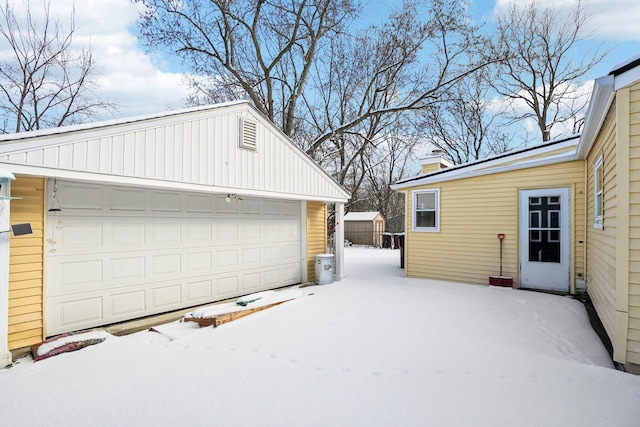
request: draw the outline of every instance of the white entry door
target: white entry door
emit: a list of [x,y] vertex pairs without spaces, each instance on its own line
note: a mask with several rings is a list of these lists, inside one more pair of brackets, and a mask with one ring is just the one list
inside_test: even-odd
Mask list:
[[570,193],[568,188],[524,190],[520,192],[520,287],[568,292],[570,284],[570,261],[571,257],[570,248]]

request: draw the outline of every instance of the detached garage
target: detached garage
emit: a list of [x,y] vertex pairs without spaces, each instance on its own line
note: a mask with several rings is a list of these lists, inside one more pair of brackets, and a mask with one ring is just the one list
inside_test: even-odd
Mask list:
[[[9,277],[0,276],[0,298],[7,300],[0,307],[0,314],[7,324],[0,323],[0,352],[27,346],[59,333],[99,326],[307,281],[313,278],[313,256],[326,251],[326,204],[336,204],[337,215],[341,216],[349,194],[247,102],[234,102],[156,115],[3,136],[0,140],[0,167],[16,179],[10,180],[10,197],[1,200],[2,224],[31,223],[32,235],[0,237],[0,265],[9,265]],[[343,247],[336,247],[336,279],[343,277]]]

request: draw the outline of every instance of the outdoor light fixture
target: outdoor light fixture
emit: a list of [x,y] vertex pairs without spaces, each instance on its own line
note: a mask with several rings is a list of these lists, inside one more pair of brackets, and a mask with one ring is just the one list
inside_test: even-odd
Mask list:
[[233,199],[234,200],[238,203],[241,203],[242,199],[238,195],[234,194],[228,194],[225,198],[226,203],[230,203]]
[[58,212],[62,211],[60,204],[57,198],[57,179],[54,179],[52,197],[52,199],[50,207],[48,210],[50,212]]

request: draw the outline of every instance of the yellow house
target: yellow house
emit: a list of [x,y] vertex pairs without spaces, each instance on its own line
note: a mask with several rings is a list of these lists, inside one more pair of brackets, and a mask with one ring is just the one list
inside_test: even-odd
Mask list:
[[614,360],[633,373],[640,373],[640,57],[618,66],[608,75],[596,80],[582,134],[507,153],[487,159],[456,166],[429,158],[419,176],[399,181],[391,187],[406,194],[405,272],[406,276],[486,284],[494,277],[507,277],[514,287],[573,294],[582,289],[586,289],[612,343]]
[[[314,279],[314,255],[327,252],[327,204],[336,204],[336,224],[342,224],[344,205],[350,195],[248,102],[233,102],[141,117],[0,136],[0,368],[12,362],[10,351],[37,343],[51,335],[111,324]],[[344,278],[343,255],[344,228],[336,227],[335,280]],[[32,233],[23,235],[14,231],[17,224],[30,224]]]

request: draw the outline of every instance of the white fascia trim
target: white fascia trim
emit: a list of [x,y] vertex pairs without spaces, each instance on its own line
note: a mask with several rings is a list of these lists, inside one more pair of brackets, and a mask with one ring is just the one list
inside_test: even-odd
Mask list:
[[207,184],[199,184],[144,178],[82,172],[59,169],[44,168],[21,165],[12,165],[11,169],[14,174],[88,182],[114,185],[126,187],[139,187],[190,192],[197,192],[213,194],[234,194],[264,198],[276,198],[284,200],[297,200],[316,201],[328,203],[346,203],[349,199],[335,196],[313,195],[293,193],[286,193],[244,188],[216,186]]
[[634,83],[640,79],[640,68],[636,67],[615,76],[614,90],[616,91],[629,85]]
[[541,154],[561,148],[570,148],[577,145],[574,139],[560,144],[550,146],[535,152],[530,151],[484,163],[463,168],[457,171],[453,171],[449,173],[441,173],[402,183],[389,186],[394,190],[413,187],[421,185],[467,178],[517,170],[577,160],[575,151],[571,151],[547,157],[541,159],[527,160],[502,166],[499,163],[510,162],[524,159],[533,155]]
[[578,158],[583,159],[587,156],[592,146],[605,119],[606,115],[615,96],[615,90],[614,88],[616,79],[611,74],[594,80],[594,86],[588,110],[585,119],[584,129],[581,135],[577,151]]
[[221,103],[187,108],[142,115],[92,122],[31,131],[22,132],[11,134],[7,134],[0,136],[0,148],[2,143],[34,138],[39,138],[49,136],[53,136],[80,131],[92,131],[107,127],[111,127],[116,125],[131,124],[137,122],[145,122],[149,120],[158,119],[190,113],[222,109],[227,107],[245,104],[252,106],[248,100],[237,100]]

